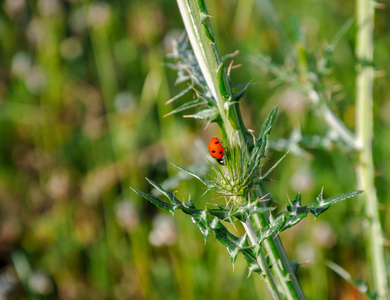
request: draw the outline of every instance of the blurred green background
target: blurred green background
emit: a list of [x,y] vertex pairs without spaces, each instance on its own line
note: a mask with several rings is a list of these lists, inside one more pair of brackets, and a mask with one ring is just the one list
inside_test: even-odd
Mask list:
[[[240,257],[232,269],[227,251],[211,236],[204,245],[202,235],[188,217],[179,212],[173,218],[135,195],[128,186],[150,193],[145,176],[159,183],[170,177],[170,183],[180,201],[190,198],[200,207],[215,200],[216,194],[205,194],[201,184],[193,179],[180,181],[177,170],[169,162],[206,170],[207,141],[220,133],[216,125],[175,116],[162,116],[193,96],[189,95],[169,105],[163,103],[185,88],[186,84],[174,85],[176,74],[163,65],[170,50],[172,38],[181,34],[183,27],[175,0],[88,1],[68,0],[2,0],[0,11],[0,299],[254,299],[271,297],[256,273],[247,278],[246,262]],[[289,137],[294,129],[300,128],[304,134],[326,135],[327,127],[300,93],[288,86],[274,84],[272,76],[252,62],[259,53],[271,57],[280,64],[293,50],[292,20],[297,20],[305,35],[308,47],[314,54],[323,49],[345,22],[354,15],[354,2],[293,0],[281,1],[253,0],[206,0],[221,52],[225,54],[241,50],[235,61],[243,66],[233,71],[232,77],[237,83],[253,80],[241,108],[246,126],[257,132],[271,109],[278,104],[279,112],[271,137],[275,140]],[[308,299],[363,299],[356,291],[323,264],[326,258],[338,263],[355,277],[368,279],[360,208],[363,196],[337,204],[315,221],[311,216],[280,235],[291,260],[303,264],[299,270],[300,280]],[[301,156],[289,155],[272,175],[273,181],[266,186],[282,209],[299,190],[305,203],[312,202],[323,186],[328,197],[355,189],[355,155],[335,145],[329,149],[309,149]],[[390,92],[387,70],[390,63],[390,18],[388,6],[376,11],[375,62],[378,77],[375,83],[375,129],[374,152],[377,171],[376,180],[384,231],[389,227],[389,161]],[[354,45],[356,28],[352,27],[339,43],[331,60],[334,72],[329,77],[340,83],[341,91],[331,106],[351,130],[354,126],[355,68]],[[265,167],[269,166],[283,154],[269,150]]]

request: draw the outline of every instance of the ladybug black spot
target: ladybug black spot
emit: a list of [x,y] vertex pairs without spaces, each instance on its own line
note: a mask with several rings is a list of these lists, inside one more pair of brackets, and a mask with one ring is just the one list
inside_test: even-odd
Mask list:
[[222,154],[222,151],[218,152],[221,154]]
[[219,142],[215,142],[216,145],[220,143]]
[[213,150],[212,149],[212,153],[215,153],[217,151]]

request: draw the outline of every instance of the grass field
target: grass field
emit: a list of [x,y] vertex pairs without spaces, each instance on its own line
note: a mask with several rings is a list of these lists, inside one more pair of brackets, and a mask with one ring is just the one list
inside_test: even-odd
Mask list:
[[[182,117],[182,114],[162,117],[194,96],[190,93],[170,104],[164,103],[188,86],[184,83],[175,85],[176,73],[165,66],[174,39],[185,30],[175,1],[3,0],[0,9],[0,299],[214,299],[267,299],[272,296],[256,274],[248,275],[246,262],[240,256],[233,268],[225,248],[212,235],[204,245],[203,236],[187,216],[179,212],[173,218],[133,193],[129,187],[152,193],[145,177],[168,184],[179,200],[187,201],[189,197],[200,207],[220,200],[215,193],[207,193],[198,181],[185,177],[170,162],[202,172],[208,168],[207,143],[211,137],[221,135],[217,125]],[[240,50],[233,62],[242,66],[233,70],[231,76],[238,83],[252,82],[240,105],[245,125],[257,133],[273,107],[278,106],[279,110],[271,136],[264,168],[268,168],[290,149],[289,155],[271,175],[266,187],[281,208],[300,191],[304,204],[312,202],[324,186],[324,194],[329,197],[356,189],[356,154],[341,141],[333,138],[320,110],[304,92],[313,70],[321,63],[327,46],[348,20],[355,17],[355,2],[326,1],[211,0],[206,2],[222,55]],[[362,228],[364,195],[337,204],[316,220],[310,216],[294,227],[280,234],[290,260],[302,264],[297,273],[307,299],[366,299],[360,293],[324,264],[328,259],[345,268],[355,279],[364,279],[372,287],[365,246],[366,237]],[[374,130],[373,151],[376,185],[381,220],[387,247],[390,224],[389,194],[390,94],[388,71],[390,42],[389,6],[379,4],[375,18],[374,49]],[[327,63],[329,67],[323,75],[320,88],[329,98],[328,105],[350,130],[354,132],[357,65],[355,53],[357,25],[353,23],[342,35]],[[296,73],[295,81],[283,81],[261,62],[267,56],[277,65]]]

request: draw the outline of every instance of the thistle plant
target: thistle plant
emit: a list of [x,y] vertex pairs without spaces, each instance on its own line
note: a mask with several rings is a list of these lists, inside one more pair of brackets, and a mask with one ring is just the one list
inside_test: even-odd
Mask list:
[[[183,35],[175,41],[171,57],[174,61],[168,65],[178,71],[178,82],[189,81],[189,86],[168,102],[176,101],[189,92],[194,92],[196,98],[179,106],[168,115],[181,112],[187,109],[198,108],[197,112],[185,116],[210,122],[215,122],[219,125],[226,148],[225,162],[222,166],[210,159],[208,176],[203,177],[180,166],[174,165],[180,170],[198,179],[209,190],[214,190],[227,201],[223,204],[201,208],[196,206],[196,200],[181,202],[173,192],[164,188],[160,184],[148,179],[149,183],[163,195],[167,200],[139,191],[133,190],[139,195],[164,210],[173,214],[179,209],[189,216],[198,227],[206,240],[211,232],[226,247],[233,265],[239,253],[245,258],[248,264],[248,273],[256,272],[265,281],[274,299],[305,299],[302,289],[280,241],[279,233],[295,225],[311,213],[316,218],[336,203],[361,193],[361,191],[355,191],[329,198],[325,198],[323,189],[312,203],[303,206],[299,192],[290,202],[285,210],[278,214],[272,214],[277,204],[264,189],[263,182],[269,180],[269,175],[280,164],[287,153],[268,169],[264,169],[264,160],[268,137],[274,125],[277,108],[273,109],[264,123],[257,138],[248,132],[243,123],[239,107],[239,101],[249,85],[245,86],[240,92],[234,94],[231,89],[236,86],[229,76],[228,60],[236,54],[221,57],[213,32],[205,4],[202,0],[177,0],[186,29],[187,35]],[[241,236],[227,229],[226,223],[241,224],[246,232]]]

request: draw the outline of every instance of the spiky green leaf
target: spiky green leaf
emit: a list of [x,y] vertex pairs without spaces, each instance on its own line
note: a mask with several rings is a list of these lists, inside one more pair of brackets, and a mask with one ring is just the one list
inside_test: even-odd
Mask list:
[[235,101],[239,101],[243,96],[245,93],[247,89],[250,85],[253,82],[251,81],[247,83],[243,89],[239,92],[234,94],[233,96],[235,100]]
[[214,185],[208,180],[188,170],[184,168],[173,163],[171,164],[180,170],[192,176],[200,181],[205,185],[210,188]]
[[262,175],[259,181],[265,180],[263,179],[265,178],[278,166],[287,155],[289,153],[287,153],[283,155],[272,167],[268,169],[264,175]]
[[139,190],[132,189],[135,193],[149,201],[158,207],[173,214],[175,210],[175,206],[149,194],[144,193],[141,191],[137,191]]
[[180,106],[168,113],[163,116],[165,117],[178,113],[188,109],[196,107],[208,103],[202,99],[196,98],[198,99],[196,99],[186,102]]
[[183,96],[193,88],[190,86],[188,87],[182,91],[180,92],[172,98],[168,100],[165,104],[167,105],[178,99]]
[[272,109],[272,110],[267,118],[267,119],[263,125],[259,135],[259,140],[263,138],[265,136],[269,134],[270,134],[272,128],[277,112],[278,108],[276,107]]
[[183,117],[210,121],[211,122],[216,121],[219,116],[219,112],[217,107],[212,107],[210,108],[205,108],[192,115],[186,115]]
[[281,232],[295,225],[301,221],[302,219],[306,217],[308,213],[308,209],[304,211],[302,209],[298,214],[291,212],[284,212],[284,221],[281,225],[278,230]]
[[295,196],[294,200],[289,203],[287,207],[288,212],[291,212],[291,214],[295,214],[297,215],[302,213],[307,212],[308,209],[304,206],[301,205],[301,196],[299,193]]
[[182,203],[175,197],[171,191],[168,191],[162,188],[160,185],[153,181],[147,178],[145,179],[154,187],[159,191],[165,196],[166,196],[173,205],[181,205]]
[[235,236],[229,232],[226,228],[218,219],[219,218],[214,218],[211,223],[210,227],[213,232],[218,240],[227,248],[229,254],[233,253],[237,250],[240,250],[244,257],[247,261],[249,266],[257,263],[256,258],[254,254],[252,249],[243,244],[243,240]]
[[331,198],[323,199],[324,203],[329,204],[334,204],[341,201],[346,200],[346,199],[354,197],[364,192],[361,190],[356,190],[354,191],[348,192]]
[[334,204],[341,201],[355,196],[363,192],[359,190],[355,191],[354,191],[342,194],[328,199],[324,197],[323,192],[323,191],[317,196],[316,201],[312,203],[307,206],[310,210],[314,217],[318,218],[317,217],[328,209]]

